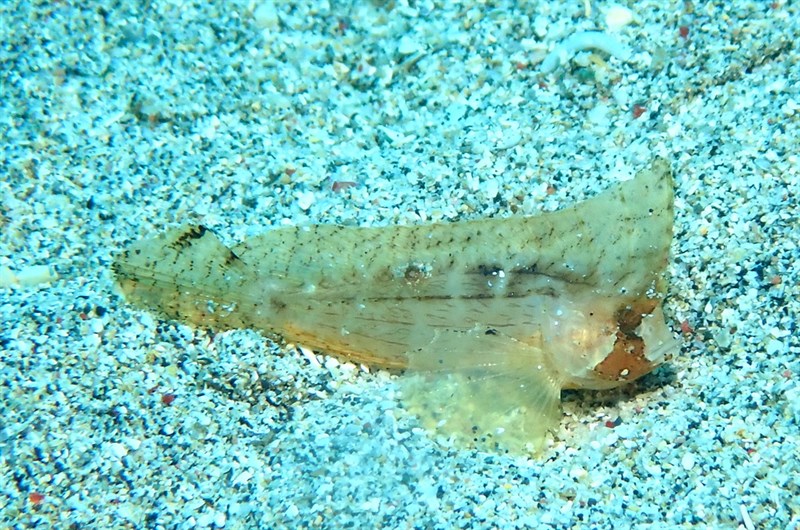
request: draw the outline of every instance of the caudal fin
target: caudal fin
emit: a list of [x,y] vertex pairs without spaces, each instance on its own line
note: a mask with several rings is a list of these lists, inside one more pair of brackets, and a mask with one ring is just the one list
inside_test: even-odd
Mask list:
[[195,323],[227,328],[236,327],[240,324],[236,318],[230,318],[236,303],[229,295],[241,284],[246,274],[247,268],[235,254],[223,244],[213,232],[201,225],[192,225],[171,230],[155,237],[138,241],[115,258],[112,268],[118,283],[127,300],[138,305],[159,310],[169,317]]

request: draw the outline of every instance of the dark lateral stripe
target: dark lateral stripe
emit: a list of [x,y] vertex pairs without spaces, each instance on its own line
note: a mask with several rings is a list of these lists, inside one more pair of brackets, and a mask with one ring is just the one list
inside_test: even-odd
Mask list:
[[[344,302],[360,301],[369,302],[381,302],[390,301],[397,302],[405,300],[430,301],[453,300],[485,300],[497,298],[522,298],[531,295],[532,290],[527,292],[508,292],[500,294],[483,293],[459,296],[447,295],[409,296],[394,296],[374,297],[363,298],[355,296],[335,300],[335,302]],[[539,293],[544,296],[554,297],[558,295],[553,289],[546,292]]]

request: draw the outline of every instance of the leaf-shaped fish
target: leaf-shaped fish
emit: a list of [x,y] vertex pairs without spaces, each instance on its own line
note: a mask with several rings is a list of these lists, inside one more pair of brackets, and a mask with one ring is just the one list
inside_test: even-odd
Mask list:
[[169,317],[219,329],[253,327],[352,361],[402,371],[403,401],[427,426],[485,447],[522,451],[537,447],[559,419],[560,391],[564,388],[611,388],[640,377],[665,360],[676,345],[660,310],[673,224],[673,182],[668,162],[658,159],[635,177],[575,206],[539,215],[410,226],[358,227],[323,225],[274,229],[228,249],[204,226],[187,226],[135,243],[117,258],[113,267],[123,292],[131,302],[160,310]]

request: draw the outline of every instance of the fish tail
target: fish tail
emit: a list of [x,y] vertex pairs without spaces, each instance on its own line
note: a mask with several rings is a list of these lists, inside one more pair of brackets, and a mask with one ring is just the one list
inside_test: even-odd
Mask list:
[[238,316],[236,296],[231,296],[236,285],[241,284],[247,275],[245,266],[234,252],[224,245],[215,233],[202,225],[191,225],[171,230],[155,237],[138,241],[115,258],[112,269],[122,292],[126,299],[138,305],[159,310],[170,318],[226,329],[244,325]]

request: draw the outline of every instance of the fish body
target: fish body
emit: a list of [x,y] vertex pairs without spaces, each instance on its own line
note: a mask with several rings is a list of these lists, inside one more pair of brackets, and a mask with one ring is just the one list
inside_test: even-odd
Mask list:
[[229,248],[211,231],[198,225],[179,228],[133,244],[116,259],[113,268],[122,291],[131,302],[159,310],[171,318],[219,329],[254,328],[354,362],[402,372],[403,401],[429,427],[485,447],[526,451],[540,446],[546,432],[558,423],[561,388],[611,388],[640,377],[662,363],[677,346],[661,313],[673,220],[673,182],[668,162],[658,159],[635,177],[583,202],[559,211],[535,215],[410,226],[354,227],[327,225],[278,228]]

